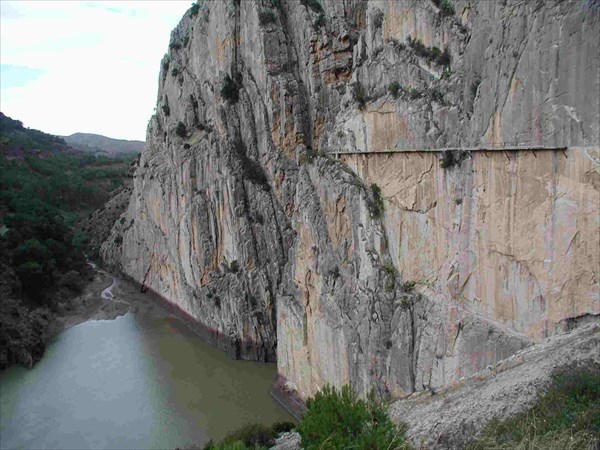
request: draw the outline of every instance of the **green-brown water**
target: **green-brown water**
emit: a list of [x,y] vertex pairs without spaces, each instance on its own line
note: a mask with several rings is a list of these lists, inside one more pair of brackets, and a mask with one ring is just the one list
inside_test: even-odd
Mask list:
[[115,448],[169,448],[202,445],[211,438],[216,440],[247,423],[261,422],[267,424],[282,420],[290,420],[290,416],[270,397],[269,390],[275,375],[275,366],[243,361],[235,361],[205,343],[182,323],[173,317],[149,317],[141,315],[128,314],[115,320],[88,322],[65,331],[51,341],[43,358],[31,371],[15,366],[0,375],[0,448]]

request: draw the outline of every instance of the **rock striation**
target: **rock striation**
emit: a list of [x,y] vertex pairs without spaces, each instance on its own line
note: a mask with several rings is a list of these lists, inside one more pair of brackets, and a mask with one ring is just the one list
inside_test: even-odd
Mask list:
[[[598,274],[599,105],[600,89],[599,68],[600,12],[593,1],[525,2],[455,1],[450,15],[432,1],[324,0],[234,0],[195,3],[172,33],[169,51],[161,62],[156,114],[151,118],[129,205],[100,249],[104,262],[156,293],[191,321],[206,338],[235,357],[278,362],[280,390],[305,398],[327,383],[337,386],[349,383],[361,394],[375,387],[382,395],[398,397],[417,391],[443,387],[490,366],[579,319],[599,315]],[[451,155],[416,150],[449,147],[465,148],[512,145],[567,147],[563,150],[507,153],[496,151]],[[376,153],[387,150],[413,150],[391,155]],[[353,153],[335,159],[329,152]]]

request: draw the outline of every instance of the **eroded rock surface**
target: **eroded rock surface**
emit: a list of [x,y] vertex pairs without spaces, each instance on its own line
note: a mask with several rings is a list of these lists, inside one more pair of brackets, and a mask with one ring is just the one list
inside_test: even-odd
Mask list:
[[[582,314],[597,314],[593,287],[597,281],[597,257],[591,254],[597,236],[598,190],[599,105],[588,99],[600,97],[598,41],[600,17],[592,2],[455,2],[456,14],[444,17],[431,0],[385,2],[364,0],[322,1],[323,17],[314,2],[250,0],[226,2],[201,2],[187,13],[172,34],[170,49],[162,61],[156,114],[151,118],[128,209],[116,223],[101,251],[104,261],[160,295],[205,329],[205,336],[238,358],[278,361],[281,387],[305,398],[326,383],[338,386],[349,382],[362,394],[374,387],[382,394],[400,396],[419,390],[444,386],[513,354],[566,321]],[[439,166],[439,154],[349,157],[346,163],[324,156],[329,151],[373,152],[392,148],[472,147],[484,144],[519,144],[595,147],[584,155],[581,150],[512,156],[499,152],[469,158],[443,171]],[[518,209],[530,214],[510,216]]]

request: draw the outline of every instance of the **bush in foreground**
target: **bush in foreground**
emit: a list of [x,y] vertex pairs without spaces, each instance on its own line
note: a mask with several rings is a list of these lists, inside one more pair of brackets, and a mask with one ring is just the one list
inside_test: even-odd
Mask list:
[[[501,449],[546,450],[583,449],[599,449],[600,439],[600,367],[595,365],[587,368],[577,368],[556,373],[550,386],[542,393],[533,407],[529,410],[504,421],[494,420],[485,428],[480,438],[469,446],[467,450]],[[391,421],[383,405],[375,400],[372,394],[366,401],[359,399],[349,386],[345,386],[339,391],[327,385],[323,390],[307,401],[307,411],[296,429],[302,439],[302,448],[308,450],[322,449],[327,450],[349,449],[364,450],[405,450],[412,449],[405,436],[407,424],[396,426]],[[284,422],[268,427],[261,425],[249,425],[228,436],[218,444],[209,443],[203,450],[253,450],[270,448],[279,433],[292,430],[295,424]]]
[[320,449],[346,449],[350,448],[359,450],[376,449],[398,450],[411,448],[405,438],[406,424],[399,427],[393,424],[386,411],[384,405],[374,399],[372,394],[367,401],[359,399],[352,389],[346,385],[339,391],[330,386],[326,386],[312,398],[307,401],[307,411],[297,429],[302,439],[302,447],[307,450]]
[[[387,450],[407,450],[412,449],[405,436],[407,425],[396,426],[389,417],[383,404],[376,401],[373,394],[366,400],[359,399],[352,389],[346,385],[340,391],[328,385],[307,402],[307,410],[296,430],[301,436],[303,449],[308,450],[326,449]],[[203,450],[249,450],[266,449],[273,445],[278,434],[291,430],[296,425],[288,422],[282,422],[269,427],[262,425],[249,425],[228,436],[217,444],[209,443]]]

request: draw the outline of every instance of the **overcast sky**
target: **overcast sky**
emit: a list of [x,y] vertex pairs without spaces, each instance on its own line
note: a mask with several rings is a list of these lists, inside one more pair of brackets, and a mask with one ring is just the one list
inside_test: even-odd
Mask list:
[[0,0],[0,49],[1,76],[0,109],[4,114],[23,122],[25,126],[60,135],[67,135],[77,132],[95,133],[117,138],[144,140],[147,123],[155,107],[160,61],[168,47],[170,32],[177,24],[183,14],[191,5],[192,1],[12,1]]

